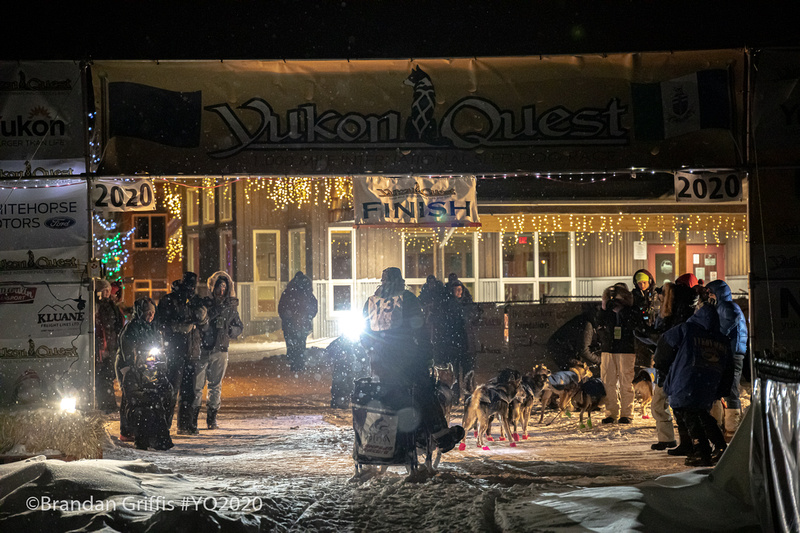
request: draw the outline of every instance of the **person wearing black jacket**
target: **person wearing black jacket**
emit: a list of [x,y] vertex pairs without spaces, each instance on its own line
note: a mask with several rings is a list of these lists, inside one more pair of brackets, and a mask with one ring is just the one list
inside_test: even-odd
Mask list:
[[136,448],[145,450],[149,447],[159,450],[167,450],[173,447],[169,431],[168,410],[171,403],[172,387],[167,376],[167,366],[160,349],[153,348],[146,350],[137,351],[134,362],[124,374],[122,386],[123,393],[127,398],[127,408],[126,417],[131,422]]
[[221,383],[224,377],[228,362],[228,352],[230,340],[236,338],[242,333],[244,326],[238,313],[238,301],[233,281],[225,271],[218,271],[207,280],[210,297],[204,298],[203,302],[208,311],[208,324],[203,328],[200,359],[196,366],[195,379],[195,392],[190,430],[197,433],[197,424],[202,398],[202,391],[206,383],[208,384],[207,401],[207,417],[206,421],[208,429],[218,429],[216,418],[221,402]]
[[632,383],[635,369],[634,332],[639,322],[632,307],[633,298],[625,283],[618,283],[605,290],[602,296],[602,313],[600,321],[601,355],[601,377],[606,389],[606,417],[601,422],[605,424],[617,422],[624,424],[631,423],[634,404],[634,392]]
[[172,398],[168,411],[168,424],[171,425],[180,392],[180,403],[178,407],[178,434],[190,434],[192,407],[194,400],[194,376],[195,364],[200,356],[200,328],[207,324],[207,311],[201,299],[196,293],[197,275],[192,272],[186,272],[181,280],[176,280],[172,285],[172,292],[162,297],[157,307],[156,320],[163,335],[167,369],[167,377],[172,387]]
[[120,440],[124,442],[133,441],[135,436],[135,423],[132,419],[129,407],[129,399],[123,384],[126,374],[135,366],[137,357],[141,358],[147,355],[153,349],[163,350],[163,344],[160,332],[152,324],[156,310],[154,302],[149,298],[140,298],[134,303],[132,320],[124,326],[119,336],[119,346],[115,362],[115,373],[122,392],[120,407]]
[[414,388],[414,405],[424,426],[443,453],[450,451],[464,436],[464,429],[458,425],[450,427],[436,398],[433,383],[430,378],[430,360],[426,340],[422,338],[423,312],[416,296],[405,288],[405,282],[399,268],[389,267],[383,271],[380,286],[364,305],[363,312],[366,323],[365,332],[362,336],[362,344],[370,357],[371,369],[381,382],[399,393]]
[[291,371],[296,372],[302,371],[305,366],[304,356],[306,348],[306,340],[312,329],[312,321],[318,311],[318,301],[314,295],[311,279],[304,274],[298,271],[293,278],[287,285],[279,300],[278,311],[286,344],[287,354]]
[[547,359],[553,361],[560,370],[568,370],[585,362],[590,368],[594,374],[598,374],[601,361],[601,344],[598,329],[598,321],[599,305],[591,304],[584,309],[582,313],[572,318],[554,332],[548,340],[546,347]]

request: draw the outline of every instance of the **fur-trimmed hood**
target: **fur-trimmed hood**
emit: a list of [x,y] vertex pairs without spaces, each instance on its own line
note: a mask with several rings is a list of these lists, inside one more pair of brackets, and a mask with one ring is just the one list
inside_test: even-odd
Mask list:
[[208,278],[207,283],[208,292],[210,297],[213,297],[213,291],[215,286],[217,282],[220,278],[224,278],[227,282],[229,290],[226,296],[230,298],[236,298],[236,294],[234,282],[228,273],[224,271],[218,271],[213,274]]

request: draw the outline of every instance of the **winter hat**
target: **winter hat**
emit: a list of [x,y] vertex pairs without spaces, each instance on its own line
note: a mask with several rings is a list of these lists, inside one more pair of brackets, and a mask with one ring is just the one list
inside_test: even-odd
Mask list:
[[650,276],[645,273],[641,271],[640,271],[635,274],[634,279],[635,283],[637,284],[643,281],[648,281],[649,283],[650,277]]
[[389,267],[383,270],[381,278],[381,285],[378,289],[377,294],[384,298],[401,295],[405,287],[405,280],[403,279],[401,270],[396,267]]
[[106,289],[111,287],[111,285],[107,280],[103,279],[99,279],[95,281],[95,291],[97,292],[101,292]]
[[187,289],[194,291],[196,289],[198,277],[196,273],[192,272],[185,272],[182,279],[182,286]]
[[679,285],[683,285],[691,288],[698,285],[698,280],[696,276],[692,273],[686,273],[676,278],[675,283]]

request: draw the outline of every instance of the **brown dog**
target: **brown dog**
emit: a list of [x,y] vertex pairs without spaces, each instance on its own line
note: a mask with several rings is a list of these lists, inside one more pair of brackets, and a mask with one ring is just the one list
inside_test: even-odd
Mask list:
[[654,384],[652,376],[647,370],[641,369],[634,378],[632,383],[634,388],[635,396],[640,400],[642,419],[648,419],[651,417],[645,411],[651,404],[654,392]]
[[521,383],[516,395],[509,406],[509,416],[510,426],[513,426],[513,433],[509,438],[519,441],[520,437],[517,430],[521,427],[521,438],[525,441],[528,437],[528,425],[532,409],[535,401],[540,395],[550,373],[546,366],[540,364],[533,367],[532,371],[522,376]]
[[[466,432],[476,428],[477,446],[483,449],[487,449],[484,439],[493,418],[498,417],[505,435],[511,435],[509,423],[509,407],[515,396],[521,384],[521,376],[519,371],[507,368],[503,370],[489,382],[479,386],[465,400],[464,413],[462,423],[465,432],[465,436],[458,448],[463,451],[466,447]],[[513,448],[517,444],[512,440],[510,444]]]
[[572,398],[579,392],[581,381],[592,375],[586,363],[583,363],[566,371],[555,372],[549,375],[540,394],[540,401],[542,408],[539,423],[542,423],[545,410],[549,405],[550,401],[553,396],[557,397],[558,413],[547,425],[550,424],[563,414]]

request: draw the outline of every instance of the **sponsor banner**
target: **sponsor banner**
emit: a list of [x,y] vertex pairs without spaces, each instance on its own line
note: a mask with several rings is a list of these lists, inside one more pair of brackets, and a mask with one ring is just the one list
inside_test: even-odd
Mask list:
[[100,178],[92,181],[92,206],[95,211],[119,212],[124,211],[155,211],[156,205],[155,190],[151,180],[142,178],[128,179]]
[[43,279],[52,280],[56,277],[60,278],[65,277],[74,278],[81,275],[86,265],[87,249],[85,245],[80,247],[0,251],[0,279],[9,278],[36,281]]
[[369,176],[353,178],[355,225],[384,226],[402,225],[413,226],[480,226],[476,198],[476,179],[472,177],[453,177],[441,178],[419,177],[390,177]]
[[34,161],[26,160],[0,160],[0,179],[25,179],[41,177],[60,177],[80,175],[85,172],[85,158],[75,159]]
[[730,89],[743,84],[744,50],[715,50],[578,56],[338,61],[180,61],[165,63],[94,61],[92,71],[101,131],[102,175],[162,174],[348,174],[462,174],[646,167],[676,168],[700,161],[704,167],[731,168],[739,164],[739,117],[743,111],[742,95]]
[[76,337],[8,339],[0,339],[0,404],[8,405],[14,397],[15,392],[24,397],[37,393],[57,403],[64,393],[77,394],[79,405],[90,407],[93,401],[94,362],[91,334],[82,334]]
[[733,201],[741,201],[743,194],[743,185],[747,172],[699,172],[695,173],[679,172],[674,173],[674,182],[676,201],[681,202],[697,202],[701,203]]
[[19,181],[0,181],[0,251],[21,251],[83,246],[88,250],[89,233],[86,182],[82,180],[32,180]]
[[[85,148],[85,131],[84,108],[82,98],[81,70],[78,63],[46,61],[34,62],[2,61],[0,65],[0,145],[0,166],[4,172],[14,171],[15,164],[7,168],[7,161],[23,161],[23,172],[29,167],[33,176],[36,169],[46,172],[58,172],[70,169],[72,174],[84,173]],[[51,165],[50,161],[68,161],[76,163],[64,167]]]
[[87,331],[91,317],[89,304],[86,299],[90,296],[81,284],[50,284],[44,283],[32,284],[8,282],[0,284],[0,322],[4,325],[0,338],[11,339],[49,339],[55,337],[74,337]]

